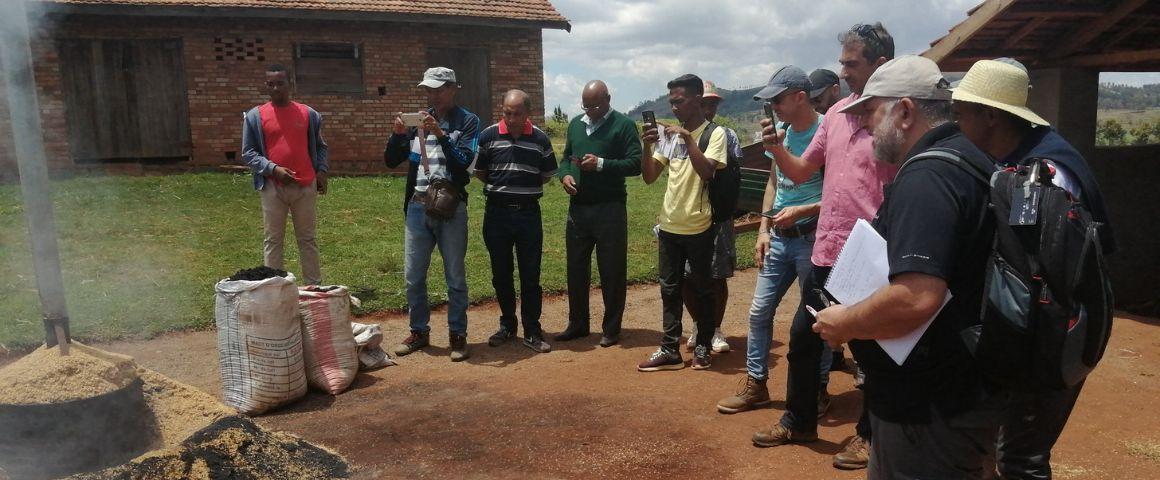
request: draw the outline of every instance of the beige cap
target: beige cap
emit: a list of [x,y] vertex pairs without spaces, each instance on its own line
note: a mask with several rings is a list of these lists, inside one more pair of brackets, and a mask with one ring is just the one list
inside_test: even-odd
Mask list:
[[869,78],[860,98],[841,109],[838,113],[859,113],[866,102],[875,97],[890,98],[904,98],[951,101],[951,94],[948,82],[943,76],[936,63],[927,58],[914,55],[904,55],[891,60],[879,67]]
[[981,104],[1008,112],[1037,125],[1050,125],[1047,121],[1026,107],[1030,81],[1026,70],[1002,61],[992,60],[980,60],[973,65],[956,87],[952,89],[954,101]]

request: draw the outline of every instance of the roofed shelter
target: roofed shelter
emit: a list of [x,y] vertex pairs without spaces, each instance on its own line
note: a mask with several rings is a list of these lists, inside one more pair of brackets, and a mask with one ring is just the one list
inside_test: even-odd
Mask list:
[[1117,303],[1126,306],[1160,303],[1160,290],[1156,287],[1160,270],[1160,223],[1155,220],[1155,209],[1160,203],[1160,145],[1095,147],[1099,72],[1160,72],[1160,2],[1141,0],[987,0],[970,11],[967,19],[952,28],[947,35],[934,41],[923,55],[937,62],[944,71],[966,71],[976,60],[1012,57],[1029,67],[1032,85],[1028,106],[1046,119],[1083,154],[1095,172],[1106,199],[1120,249],[1110,258]]
[[[55,174],[90,171],[189,171],[241,163],[241,117],[246,110],[266,101],[264,70],[271,64],[284,64],[295,83],[295,98],[323,113],[333,172],[383,171],[382,153],[395,112],[426,108],[426,97],[416,85],[427,67],[444,65],[456,71],[460,86],[458,101],[488,124],[498,118],[502,93],[517,87],[532,95],[535,118],[543,118],[543,29],[571,29],[567,20],[546,0],[25,0],[32,31],[33,60],[49,167]],[[6,104],[0,100],[0,178],[15,176],[15,166]]]

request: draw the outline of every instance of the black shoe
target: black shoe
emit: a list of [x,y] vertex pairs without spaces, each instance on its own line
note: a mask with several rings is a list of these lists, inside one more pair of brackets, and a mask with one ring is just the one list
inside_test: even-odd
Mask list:
[[604,335],[599,342],[599,346],[605,348],[610,347],[619,343],[619,335],[607,336],[609,335]]
[[554,340],[558,342],[564,342],[569,341],[574,339],[583,338],[589,336],[590,332],[587,330],[574,330],[569,328],[554,337]]
[[526,336],[523,342],[523,344],[530,349],[538,353],[547,353],[551,351],[551,346],[542,338],[544,337],[540,334]]
[[515,333],[502,327],[500,327],[488,340],[488,345],[492,347],[497,347],[515,338]]

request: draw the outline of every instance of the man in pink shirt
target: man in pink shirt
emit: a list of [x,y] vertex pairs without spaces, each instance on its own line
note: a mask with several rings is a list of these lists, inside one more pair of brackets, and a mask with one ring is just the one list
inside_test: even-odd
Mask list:
[[[811,260],[813,268],[810,274],[800,279],[807,297],[803,303],[817,309],[825,308],[824,302],[818,294],[858,218],[872,220],[883,199],[883,186],[893,180],[898,167],[874,160],[871,136],[857,115],[839,113],[843,107],[859,98],[871,73],[894,56],[894,40],[880,23],[857,25],[842,35],[841,74],[853,93],[829,108],[810,144],[799,158],[793,155],[783,146],[784,131],[779,131],[767,120],[762,121],[764,146],[774,157],[779,169],[793,182],[803,182],[824,166],[821,208]],[[823,349],[823,341],[811,328],[816,319],[802,308],[798,311],[791,326],[788,357],[789,367],[785,413],[777,423],[753,434],[754,445],[767,447],[791,443],[809,442],[817,439],[817,401],[820,385],[818,369]],[[869,423],[864,414],[857,427],[857,433],[834,458],[835,468],[865,468],[869,455]]]

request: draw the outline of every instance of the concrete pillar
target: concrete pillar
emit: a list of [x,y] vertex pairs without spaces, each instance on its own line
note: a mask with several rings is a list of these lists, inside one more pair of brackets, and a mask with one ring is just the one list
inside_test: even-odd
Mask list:
[[1030,71],[1032,87],[1029,93],[1028,106],[1051,123],[1059,132],[1090,161],[1094,154],[1099,72],[1091,69],[1075,68],[1053,68]]

